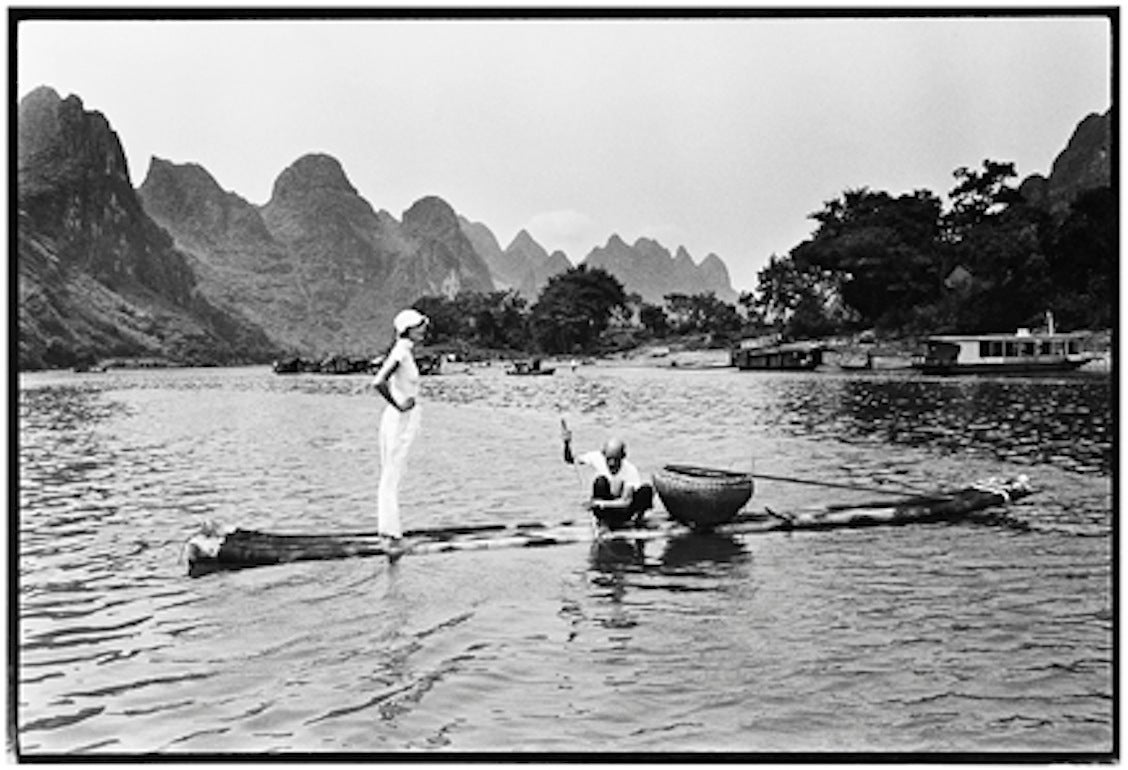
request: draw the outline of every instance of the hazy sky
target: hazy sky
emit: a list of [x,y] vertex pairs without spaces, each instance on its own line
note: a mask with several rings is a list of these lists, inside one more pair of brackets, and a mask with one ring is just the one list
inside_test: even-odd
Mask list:
[[143,182],[152,157],[204,166],[222,187],[258,205],[268,201],[276,176],[305,153],[322,152],[336,157],[363,198],[397,217],[424,195],[437,194],[467,218],[487,224],[504,248],[523,227],[549,250],[560,248],[576,263],[612,235],[655,238],[673,252],[683,244],[698,263],[712,251],[727,263],[736,289],[752,289],[770,254],[785,254],[814,230],[808,215],[846,190],[863,186],[897,195],[921,187],[946,196],[958,166],[979,167],[985,158],[1015,162],[1019,177],[1047,172],[1081,118],[1111,107],[1111,30],[1106,18],[1061,15],[982,18],[825,18],[437,19],[27,21],[17,27],[17,98],[44,84],[104,114],[123,143],[135,187]]

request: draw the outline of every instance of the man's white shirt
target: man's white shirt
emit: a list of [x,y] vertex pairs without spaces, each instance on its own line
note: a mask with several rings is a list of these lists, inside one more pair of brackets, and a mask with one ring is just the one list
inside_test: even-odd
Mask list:
[[642,485],[641,476],[637,468],[628,460],[624,459],[617,474],[611,473],[606,458],[601,451],[593,450],[576,457],[576,463],[590,466],[598,476],[603,476],[609,479],[612,494],[616,497],[622,497],[624,485],[632,490],[638,490]]

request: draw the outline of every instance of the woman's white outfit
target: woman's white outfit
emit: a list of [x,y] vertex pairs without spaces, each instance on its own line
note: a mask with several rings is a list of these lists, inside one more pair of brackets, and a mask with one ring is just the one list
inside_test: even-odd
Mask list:
[[[384,411],[380,422],[379,439],[381,471],[378,493],[378,530],[383,536],[402,537],[399,509],[398,492],[409,448],[418,431],[421,418],[421,410],[418,404],[404,413],[389,404]],[[412,353],[414,343],[406,337],[399,337],[380,368],[390,368],[398,364],[388,379],[389,390],[395,402],[401,405],[410,397],[418,399],[420,374]]]

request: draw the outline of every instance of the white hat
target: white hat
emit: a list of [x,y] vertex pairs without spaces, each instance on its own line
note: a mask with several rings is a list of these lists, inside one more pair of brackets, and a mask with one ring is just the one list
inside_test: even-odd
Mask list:
[[397,333],[401,334],[411,328],[419,325],[428,323],[429,319],[423,314],[412,308],[408,308],[399,312],[394,318],[393,323]]

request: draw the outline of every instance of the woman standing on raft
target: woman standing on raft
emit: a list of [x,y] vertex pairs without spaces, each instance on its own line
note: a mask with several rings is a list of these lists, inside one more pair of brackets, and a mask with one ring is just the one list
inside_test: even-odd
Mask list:
[[392,321],[398,337],[376,374],[373,384],[382,397],[388,402],[381,419],[379,433],[381,473],[378,491],[378,532],[397,545],[402,534],[399,510],[398,491],[409,448],[419,429],[421,412],[417,401],[420,375],[413,353],[414,345],[422,341],[429,319],[414,309],[407,309],[398,313]]

